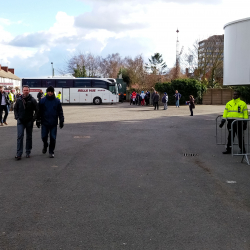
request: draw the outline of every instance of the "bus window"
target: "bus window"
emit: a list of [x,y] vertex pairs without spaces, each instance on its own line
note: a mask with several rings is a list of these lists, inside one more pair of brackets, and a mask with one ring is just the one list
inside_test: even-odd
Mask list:
[[112,94],[116,94],[117,90],[116,92],[116,86],[114,85],[109,85],[109,90]]
[[108,83],[104,81],[100,80],[94,80],[93,83],[93,87],[96,88],[101,88],[108,89]]
[[37,79],[32,80],[30,79],[27,79],[23,80],[23,85],[28,85],[30,87],[41,87],[41,80]]
[[63,87],[68,88],[73,87],[73,80],[56,80],[56,87]]
[[92,87],[91,82],[91,80],[75,80],[74,83],[74,87],[87,88],[91,88]]
[[45,79],[43,79],[42,82],[42,87],[48,88],[47,87],[51,86],[55,87],[55,80]]

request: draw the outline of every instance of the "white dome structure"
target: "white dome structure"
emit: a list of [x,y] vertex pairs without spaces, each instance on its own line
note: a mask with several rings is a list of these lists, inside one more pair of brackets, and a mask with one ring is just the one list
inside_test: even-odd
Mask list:
[[243,19],[228,23],[224,27],[225,32],[224,41],[224,68],[223,85],[250,85],[250,18]]

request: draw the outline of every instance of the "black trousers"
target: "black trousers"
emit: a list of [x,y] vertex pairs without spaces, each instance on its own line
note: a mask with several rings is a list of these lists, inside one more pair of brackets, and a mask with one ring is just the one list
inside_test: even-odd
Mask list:
[[[236,133],[238,137],[239,148],[244,151],[245,151],[244,139],[243,135],[243,123],[242,121],[238,121],[237,123],[235,122],[233,126],[233,140],[234,140]],[[231,131],[231,125],[234,120],[229,120],[227,124],[227,128],[229,132],[228,137],[227,150],[230,151],[231,149]]]
[[191,116],[193,116],[193,107],[192,109],[191,105],[189,105],[190,113],[191,111]]
[[[7,105],[0,105],[0,123],[6,122],[8,115],[8,109]],[[3,110],[5,112],[4,119],[3,116]]]
[[158,102],[154,102],[154,110],[156,110],[156,107],[158,111],[159,107]]
[[57,129],[57,125],[55,126],[48,126],[42,125],[41,130],[42,140],[44,144],[44,147],[47,148],[48,146],[48,136],[50,133],[49,153],[51,154],[54,154],[54,151],[56,143]]

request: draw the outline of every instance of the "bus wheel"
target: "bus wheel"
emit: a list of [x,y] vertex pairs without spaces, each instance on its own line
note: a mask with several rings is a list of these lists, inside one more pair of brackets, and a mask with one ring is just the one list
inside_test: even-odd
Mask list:
[[93,103],[96,105],[100,105],[102,102],[101,98],[97,97],[95,99],[94,97]]

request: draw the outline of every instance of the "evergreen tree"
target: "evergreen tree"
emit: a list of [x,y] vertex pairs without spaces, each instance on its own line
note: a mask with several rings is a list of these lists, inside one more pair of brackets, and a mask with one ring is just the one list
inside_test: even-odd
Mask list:
[[152,72],[149,73],[160,75],[168,73],[167,72],[167,66],[165,62],[163,61],[162,54],[158,53],[155,53],[152,57],[151,55],[151,59],[147,59],[149,60],[149,63],[146,63],[146,69]]

